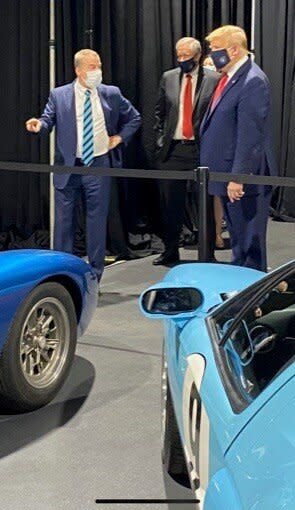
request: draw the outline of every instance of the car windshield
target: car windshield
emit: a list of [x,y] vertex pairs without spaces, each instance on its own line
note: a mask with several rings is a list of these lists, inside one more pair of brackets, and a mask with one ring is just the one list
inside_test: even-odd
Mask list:
[[224,358],[227,371],[244,398],[248,401],[252,400],[295,360],[295,272],[288,277],[280,281],[272,288],[254,302],[252,300],[245,312],[233,328],[235,318],[241,309],[241,302],[239,302],[239,310],[235,302],[216,320],[216,325],[220,338],[225,336],[226,340],[222,348],[225,354]]

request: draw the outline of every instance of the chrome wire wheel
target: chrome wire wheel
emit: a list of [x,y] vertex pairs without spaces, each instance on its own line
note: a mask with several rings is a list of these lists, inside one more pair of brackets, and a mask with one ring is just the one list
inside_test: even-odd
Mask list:
[[20,340],[20,363],[22,372],[27,382],[35,389],[44,389],[50,387],[58,378],[64,366],[68,354],[70,343],[70,325],[68,315],[66,309],[62,303],[54,297],[47,297],[38,301],[29,312],[24,322],[21,333]]

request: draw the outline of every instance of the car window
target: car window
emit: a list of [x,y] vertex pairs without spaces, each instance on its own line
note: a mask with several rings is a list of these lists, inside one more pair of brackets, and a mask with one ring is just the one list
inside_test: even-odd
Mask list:
[[[255,398],[291,363],[295,361],[295,273],[280,281],[262,296],[258,297],[256,301],[251,299],[251,304],[232,330],[234,322],[238,312],[237,303],[227,309],[225,314],[217,320],[216,324],[219,335],[225,336],[226,340],[221,348],[225,351],[223,358],[227,371],[244,399],[250,402]],[[239,309],[243,308],[243,303],[239,302]]]

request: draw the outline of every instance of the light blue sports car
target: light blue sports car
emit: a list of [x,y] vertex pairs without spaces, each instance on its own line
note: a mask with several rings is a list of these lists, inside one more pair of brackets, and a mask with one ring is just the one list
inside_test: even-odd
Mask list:
[[162,385],[162,416],[163,420],[162,457],[166,469],[175,479],[184,482],[188,479],[201,509],[209,510],[295,510],[295,260],[266,275],[256,270],[223,264],[184,264],[171,269],[162,281],[145,291],[140,298],[140,306],[146,317],[164,319],[164,339]]
[[98,289],[96,276],[89,265],[77,257],[63,253],[44,250],[19,250],[0,253],[0,404],[21,411],[33,410],[49,402],[57,393],[66,379],[74,357],[77,337],[84,332],[89,323],[97,304]]

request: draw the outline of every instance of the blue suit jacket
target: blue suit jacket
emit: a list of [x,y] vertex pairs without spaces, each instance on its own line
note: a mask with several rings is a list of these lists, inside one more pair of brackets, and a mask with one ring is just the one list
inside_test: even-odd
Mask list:
[[[42,123],[41,133],[48,132],[55,126],[56,128],[56,141],[55,164],[60,165],[73,166],[76,158],[77,140],[76,112],[75,105],[74,82],[54,89],[51,92],[43,113],[40,119]],[[100,99],[105,118],[106,128],[109,136],[120,134],[124,144],[127,144],[139,127],[141,122],[141,118],[139,113],[126,98],[123,97],[118,87],[105,85],[101,84],[97,89]],[[111,166],[116,168],[122,166],[122,144],[110,151]],[[54,184],[58,189],[63,189],[69,180],[70,174],[54,174]]]
[[[246,174],[277,175],[277,167],[274,155],[271,131],[270,108],[270,93],[268,79],[261,69],[249,58],[234,75],[227,84],[214,110],[211,113],[209,107],[200,128],[200,164],[215,172],[226,172],[234,174]],[[226,195],[227,183],[213,183],[209,183],[209,193],[216,195]],[[262,187],[247,185],[245,189],[246,193],[256,193],[262,191]]]

